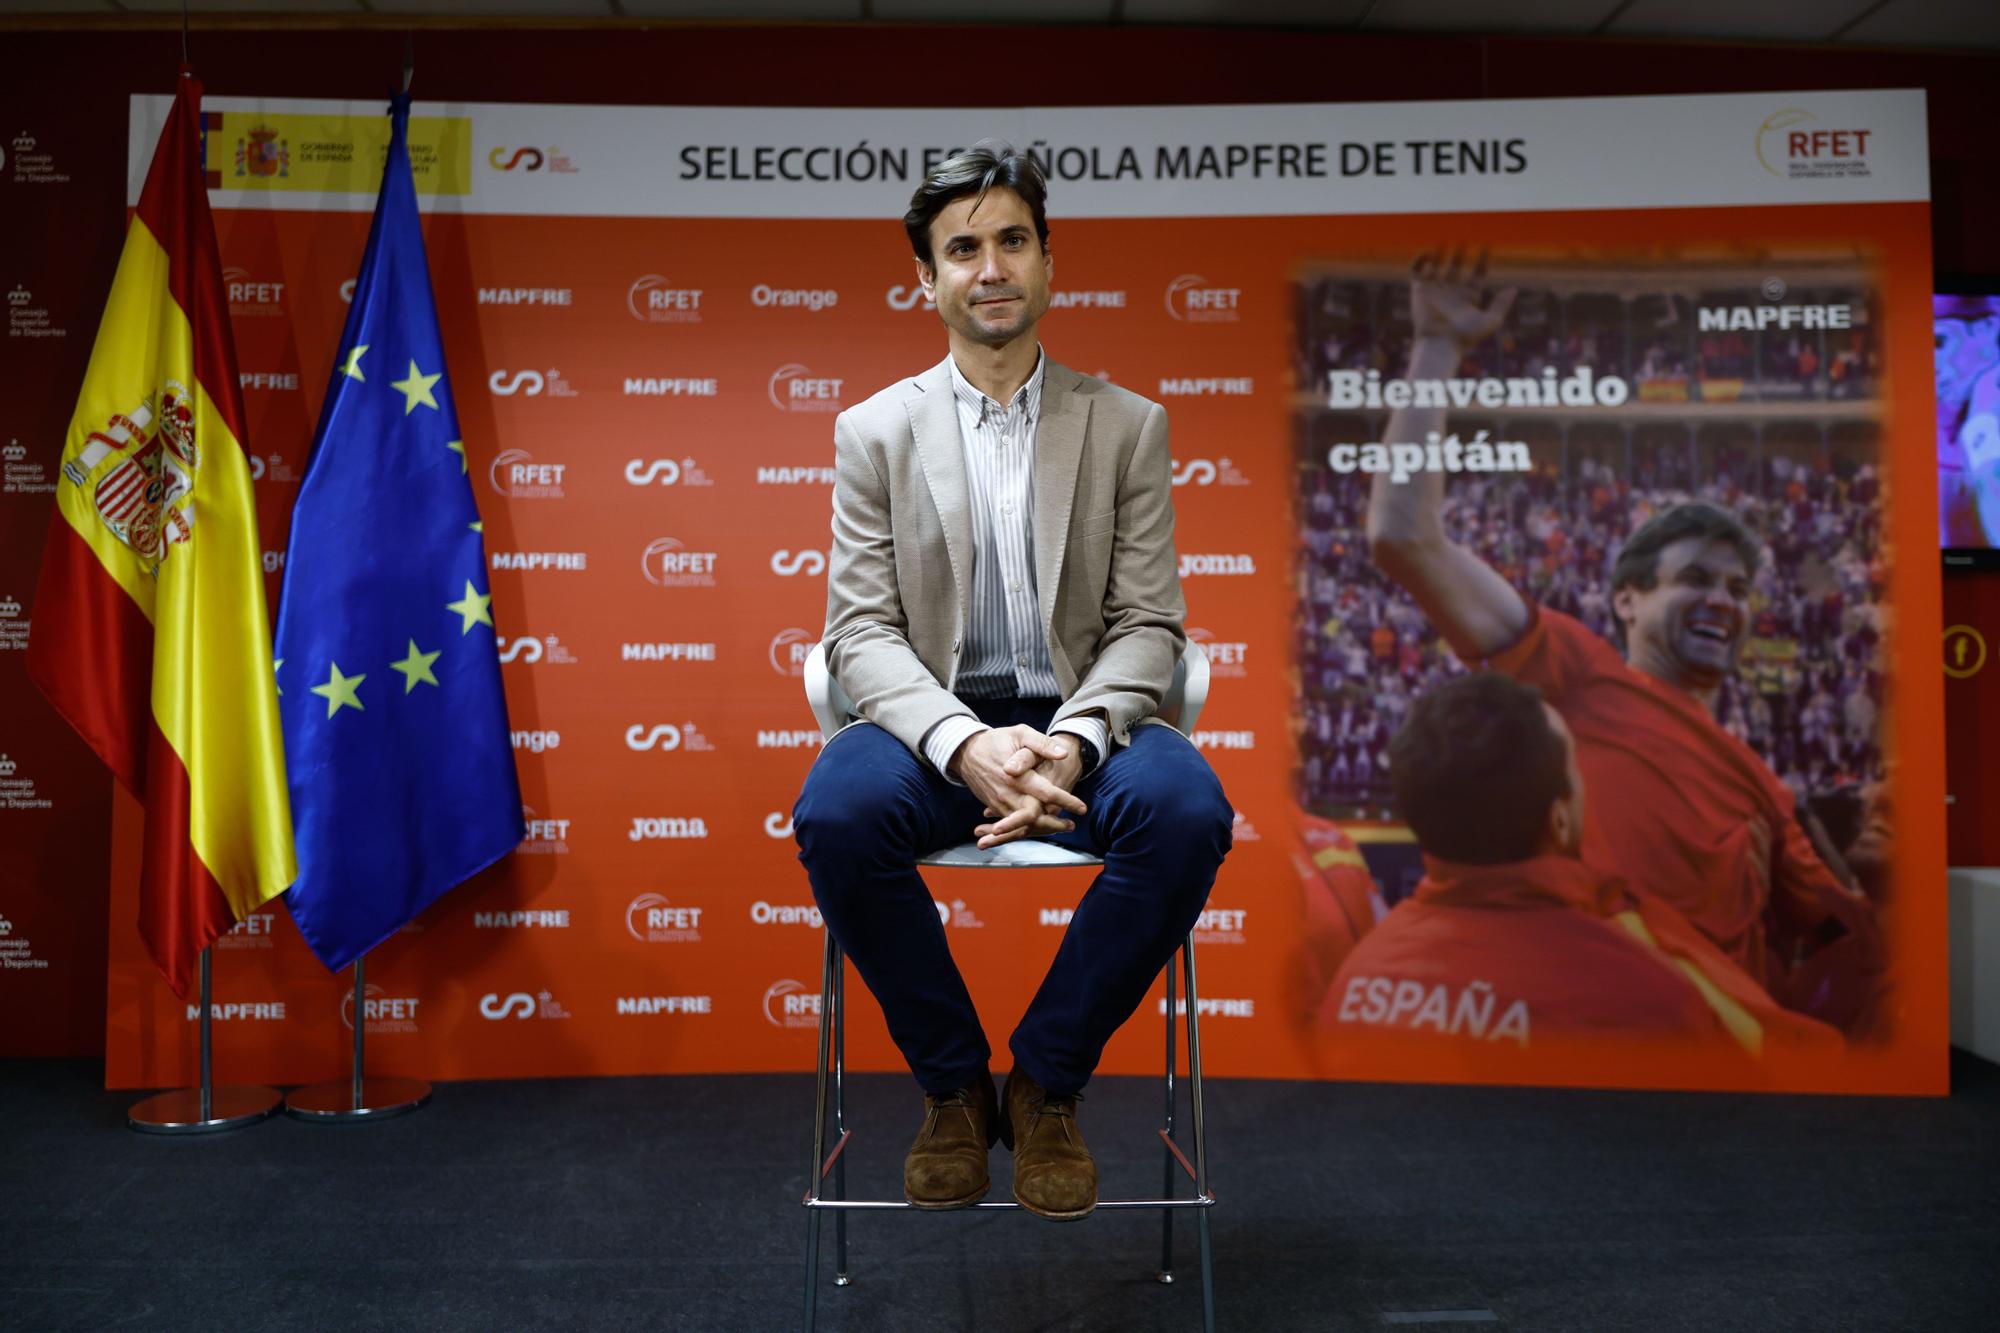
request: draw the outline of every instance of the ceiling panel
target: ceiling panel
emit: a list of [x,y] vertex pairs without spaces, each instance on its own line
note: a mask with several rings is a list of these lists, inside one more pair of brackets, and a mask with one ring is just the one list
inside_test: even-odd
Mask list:
[[[359,14],[365,10],[358,0],[283,0],[282,4],[274,0],[194,0],[189,7],[198,13],[237,14],[272,13],[318,14],[335,13]],[[181,9],[180,0],[122,0],[118,6],[103,6],[117,11],[153,14],[168,13],[178,14]],[[38,3],[32,8],[43,8]]]
[[[541,18],[603,18],[612,16],[615,12],[608,0],[457,0],[449,5],[433,0],[368,0],[368,8],[374,13],[388,15],[446,15],[470,17]],[[192,3],[206,5],[209,0],[191,0]]]
[[737,20],[789,22],[857,21],[862,18],[862,0],[620,0],[621,9],[628,17],[704,20]]
[[1843,40],[1878,45],[2000,47],[2000,4],[1992,0],[1893,0],[1882,9],[1866,17],[1843,35]]
[[1494,0],[1381,0],[1368,14],[1362,31],[1422,31],[1426,32],[1574,34],[1588,32],[1617,8],[1618,0],[1540,0],[1532,5],[1498,2]]
[[1605,31],[1613,35],[1821,42],[1867,9],[1873,0],[1636,0],[1616,17]]
[[1103,24],[1111,19],[1114,0],[1012,0],[1005,4],[982,0],[966,3],[960,0],[873,0],[872,15],[879,20],[895,22],[1008,24],[1019,23],[1078,23]]
[[1125,0],[1123,18],[1128,23],[1214,25],[1272,25],[1333,28],[1352,27],[1369,8],[1369,0],[1191,0]]

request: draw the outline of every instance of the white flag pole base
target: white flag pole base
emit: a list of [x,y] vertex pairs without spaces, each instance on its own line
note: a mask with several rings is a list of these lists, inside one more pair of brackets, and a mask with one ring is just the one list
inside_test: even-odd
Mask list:
[[358,1083],[345,1079],[323,1082],[295,1090],[283,1099],[285,1114],[296,1119],[318,1122],[330,1122],[385,1119],[419,1109],[430,1101],[433,1089],[428,1082],[404,1078],[367,1076]]
[[213,1086],[212,1068],[211,955],[206,948],[200,954],[199,981],[199,1086],[159,1093],[136,1104],[128,1113],[128,1126],[137,1132],[167,1135],[208,1133],[236,1129],[275,1116],[283,1101],[276,1089],[251,1085]]
[[429,1103],[433,1091],[428,1081],[364,1075],[364,1041],[366,1017],[363,957],[354,962],[352,1005],[353,1052],[350,1078],[311,1085],[295,1090],[285,1098],[285,1114],[300,1120],[323,1123],[381,1120],[417,1110]]

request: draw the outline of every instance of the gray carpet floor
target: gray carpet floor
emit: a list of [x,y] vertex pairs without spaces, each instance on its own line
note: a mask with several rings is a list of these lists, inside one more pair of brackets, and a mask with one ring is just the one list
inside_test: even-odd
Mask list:
[[[1950,1099],[1714,1096],[1211,1080],[1208,1096],[1219,1326],[1224,1329],[1892,1330],[2000,1328],[2000,1067],[1955,1054]],[[786,1329],[800,1326],[811,1081],[801,1076],[647,1078],[446,1084],[422,1112],[378,1124],[325,1126],[278,1119],[227,1135],[163,1140],[124,1129],[131,1094],[104,1093],[91,1063],[0,1063],[0,1325],[10,1329],[371,1330]],[[1158,1284],[1159,1214],[1101,1214],[1065,1226],[1010,1212],[860,1214],[851,1225],[852,1287],[832,1285],[831,1224],[823,1246],[820,1327],[835,1330],[1185,1330],[1201,1326],[1192,1220],[1177,1228],[1179,1282]],[[1082,1116],[1109,1193],[1158,1190],[1157,1083],[1109,1078],[1093,1085]],[[919,1108],[906,1078],[867,1075],[851,1083],[851,1191],[893,1195]],[[1008,1156],[995,1150],[995,1197],[1006,1197]]]

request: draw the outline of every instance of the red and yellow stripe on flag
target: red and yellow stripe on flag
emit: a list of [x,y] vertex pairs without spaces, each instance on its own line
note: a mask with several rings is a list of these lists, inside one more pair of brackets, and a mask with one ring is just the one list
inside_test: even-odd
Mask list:
[[289,805],[242,403],[215,234],[202,174],[198,83],[186,69],[133,218],[69,430],[36,596],[28,670],[49,699],[147,808],[139,930],[169,983],[184,996],[204,947],[296,878]]

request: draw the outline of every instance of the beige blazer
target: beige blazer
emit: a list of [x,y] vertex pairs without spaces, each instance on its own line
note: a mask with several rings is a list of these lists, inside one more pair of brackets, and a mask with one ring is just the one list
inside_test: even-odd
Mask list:
[[[1033,465],[1033,549],[1042,627],[1064,699],[1054,720],[1096,710],[1106,718],[1113,746],[1129,744],[1131,728],[1156,712],[1184,645],[1184,604],[1177,571],[1167,417],[1160,404],[1051,362],[1046,366]],[[916,751],[933,724],[969,710],[952,692],[970,620],[974,550],[965,457],[947,360],[884,390],[837,417],[833,534],[824,643],[830,671],[861,713]]]

